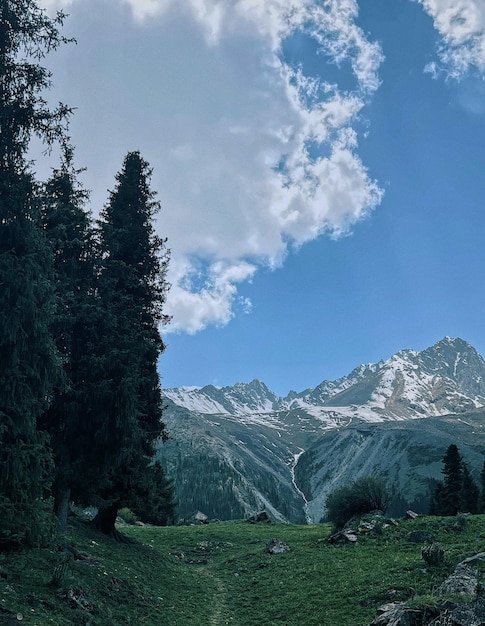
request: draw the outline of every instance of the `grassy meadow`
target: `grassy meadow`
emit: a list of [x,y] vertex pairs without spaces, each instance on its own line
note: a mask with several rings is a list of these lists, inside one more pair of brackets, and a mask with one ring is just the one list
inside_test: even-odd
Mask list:
[[[430,601],[437,588],[460,560],[485,549],[485,516],[469,516],[465,529],[460,531],[453,528],[454,518],[419,518],[415,520],[398,520],[398,526],[384,527],[382,534],[361,536],[355,545],[329,545],[327,539],[331,530],[329,525],[302,526],[279,524],[253,525],[243,521],[219,522],[201,526],[161,527],[123,527],[123,532],[139,542],[135,544],[119,544],[94,532],[77,520],[71,526],[65,542],[76,550],[61,551],[56,543],[49,548],[25,550],[0,555],[0,624],[122,626],[136,625],[161,626],[216,626],[228,624],[235,626],[365,626],[373,620],[378,606],[393,600]],[[445,560],[440,566],[427,566],[421,556],[422,544],[410,542],[408,535],[412,530],[428,530],[445,550]],[[266,545],[273,537],[291,546],[291,551],[273,555],[265,553]]]

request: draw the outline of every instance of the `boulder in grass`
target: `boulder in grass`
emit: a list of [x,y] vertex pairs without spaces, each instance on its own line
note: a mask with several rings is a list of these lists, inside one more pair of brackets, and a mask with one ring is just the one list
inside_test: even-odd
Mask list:
[[269,554],[281,554],[287,552],[291,550],[290,546],[278,540],[273,538],[266,546],[266,552]]
[[354,530],[348,529],[344,529],[332,535],[328,539],[328,543],[333,544],[339,544],[346,543],[355,544],[358,539],[356,534]]

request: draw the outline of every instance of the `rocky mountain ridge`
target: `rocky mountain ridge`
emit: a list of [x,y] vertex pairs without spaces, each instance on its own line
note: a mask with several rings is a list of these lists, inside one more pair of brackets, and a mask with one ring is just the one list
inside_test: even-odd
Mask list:
[[[316,387],[280,398],[259,380],[226,387],[179,388],[165,390],[168,407],[164,416],[172,440],[163,446],[160,456],[169,474],[174,477],[182,514],[195,507],[222,519],[241,516],[258,508],[267,508],[279,519],[293,521],[319,521],[326,495],[330,489],[363,473],[385,474],[394,486],[402,491],[408,502],[426,498],[429,480],[440,476],[440,456],[455,433],[473,433],[466,445],[481,446],[481,415],[485,415],[485,361],[472,346],[463,340],[447,337],[424,351],[404,350],[375,364],[362,365],[335,381],[324,381]],[[443,428],[450,422],[461,420],[462,429]],[[372,436],[362,437],[366,424],[371,427]],[[481,459],[481,450],[472,456],[476,465]],[[369,460],[361,466],[353,462],[357,458]],[[399,472],[392,469],[399,457]]]
[[[259,380],[220,388],[210,385],[204,387],[168,389],[164,391],[166,397],[178,405],[198,413],[240,416],[260,415],[298,408],[328,407],[330,413],[335,412],[360,418],[366,421],[381,421],[385,419],[412,418],[427,415],[444,415],[455,411],[460,412],[485,406],[485,361],[473,347],[463,340],[446,337],[435,345],[420,352],[412,350],[403,350],[387,359],[374,364],[360,365],[347,375],[334,381],[324,381],[316,387],[299,393],[292,391],[284,398],[279,397]],[[361,408],[356,414],[355,407]]]

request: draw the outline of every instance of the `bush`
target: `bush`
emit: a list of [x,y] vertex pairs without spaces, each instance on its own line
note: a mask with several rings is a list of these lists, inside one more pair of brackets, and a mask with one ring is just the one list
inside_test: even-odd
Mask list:
[[355,515],[361,515],[376,510],[380,510],[385,511],[390,503],[391,495],[384,481],[371,477],[363,477],[358,479],[349,485],[338,488],[329,494],[326,500],[326,519],[334,524],[337,530],[343,528],[348,521]]
[[129,508],[125,507],[123,507],[118,511],[118,515],[126,524],[133,525],[137,522],[137,518],[135,514]]
[[435,543],[436,544],[427,545],[423,546],[421,553],[423,560],[429,565],[437,565],[443,562],[444,558],[444,550],[440,545]]

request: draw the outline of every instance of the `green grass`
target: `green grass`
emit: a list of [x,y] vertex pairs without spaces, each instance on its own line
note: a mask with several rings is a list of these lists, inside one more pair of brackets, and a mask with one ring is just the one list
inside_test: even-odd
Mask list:
[[[326,540],[330,532],[328,525],[303,526],[276,524],[252,525],[242,521],[215,523],[203,526],[158,528],[154,527],[126,527],[122,531],[141,542],[136,545],[119,544],[94,533],[78,522],[71,527],[68,541],[87,557],[79,561],[53,547],[0,555],[0,624],[121,626],[140,625],[159,626],[215,626],[229,624],[236,626],[363,626],[373,621],[378,606],[391,600],[430,598],[459,560],[485,549],[485,516],[472,516],[463,531],[453,530],[454,518],[422,518],[412,521],[399,521],[399,527],[389,527],[378,537],[360,537],[357,545],[329,545]],[[408,532],[418,529],[430,530],[445,550],[445,562],[439,566],[429,567],[421,558],[421,545],[407,541]],[[269,556],[264,547],[273,537],[290,545],[291,552]]]

